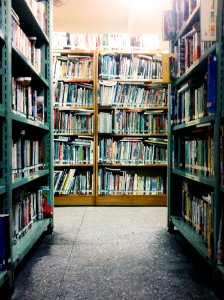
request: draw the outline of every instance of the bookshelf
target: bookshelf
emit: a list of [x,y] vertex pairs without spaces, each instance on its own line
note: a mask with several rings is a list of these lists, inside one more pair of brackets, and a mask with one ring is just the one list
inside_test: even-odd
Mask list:
[[[52,91],[51,64],[51,1],[43,1],[25,0],[19,1],[12,0],[8,1],[0,1],[1,22],[0,26],[1,74],[0,127],[2,139],[0,149],[0,214],[1,230],[5,226],[5,237],[1,234],[1,249],[7,248],[7,256],[4,263],[1,255],[0,270],[0,289],[12,290],[14,274],[16,268],[44,232],[52,233],[53,227],[53,164],[52,151],[53,147],[52,124],[52,112],[51,95]],[[3,220],[4,214],[10,222]]]
[[[223,1],[214,1],[214,8],[210,7],[206,1],[190,1],[172,1],[172,10],[176,18],[176,36],[170,43],[173,56],[171,61],[172,67],[172,81],[169,87],[170,93],[169,103],[170,107],[168,137],[168,228],[171,233],[175,228],[184,236],[209,264],[216,275],[220,278],[224,279],[224,254],[222,246],[223,242],[223,184],[222,180],[223,176],[223,77]],[[214,15],[212,26],[214,31],[204,36],[204,32],[209,26],[209,14]]]
[[[54,153],[55,205],[155,205],[166,206],[167,138],[167,127],[169,67],[169,55],[153,51],[118,51],[90,50],[54,49]],[[90,171],[92,176],[87,174],[91,181],[91,194],[80,188],[74,192],[74,183],[69,184],[72,174],[69,178],[69,170],[78,175],[82,172]],[[79,130],[75,126],[64,129],[65,120],[70,119],[70,115],[74,115],[87,110],[92,119],[92,128],[88,124],[88,120],[83,121],[84,127]],[[81,136],[86,144],[89,137],[91,160],[83,161],[69,155],[74,144],[79,154],[78,145]],[[123,68],[126,68],[125,60],[131,62],[134,74],[130,75],[120,74],[119,78],[112,73],[108,74],[101,68],[102,64],[108,70],[110,64],[111,72],[115,67],[121,67],[120,57],[124,57]],[[124,180],[122,184],[127,186],[130,181],[130,188],[126,188],[115,191],[115,186],[110,190],[108,186],[102,186],[102,178],[116,177],[120,181],[121,173]],[[74,60],[85,62],[89,58],[91,62],[88,66],[87,75],[73,74],[69,73],[71,63],[75,64]],[[128,151],[123,158],[119,158],[119,148],[128,146]],[[121,120],[130,120],[121,130],[117,129],[123,125]],[[123,100],[114,94],[123,93]],[[115,125],[114,121],[120,114],[121,118]],[[137,64],[142,73],[138,75]],[[67,143],[69,151],[64,150]],[[132,191],[134,181],[136,190]],[[155,191],[150,192],[151,185]],[[88,72],[90,67],[92,73]],[[128,96],[124,97],[127,91]],[[68,154],[69,158],[64,158]],[[148,187],[143,189],[143,185]],[[85,157],[89,157],[86,153]]]
[[96,60],[94,51],[64,50],[54,51],[53,62],[54,84],[54,183],[55,205],[95,205],[95,143],[96,139],[95,120],[96,109],[95,96],[96,83],[95,82],[95,66]]
[[97,184],[96,205],[115,205],[166,206],[167,145],[168,88],[169,76],[169,55],[153,51],[106,51],[98,52],[98,81],[97,142],[98,148],[96,161],[97,165],[96,170]]

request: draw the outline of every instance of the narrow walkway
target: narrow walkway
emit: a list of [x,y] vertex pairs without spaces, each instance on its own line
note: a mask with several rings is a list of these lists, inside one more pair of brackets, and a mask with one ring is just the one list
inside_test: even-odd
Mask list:
[[167,230],[167,208],[135,207],[66,207],[63,208],[55,208],[55,228],[53,234],[43,237],[31,255],[26,260],[16,277],[15,284],[15,291],[12,297],[13,300],[43,300],[47,299],[96,300],[140,300],[144,299],[151,300],[162,299],[166,300],[195,299],[217,299],[203,275],[205,270],[198,264],[198,258],[194,259],[191,248],[179,234],[169,234]]

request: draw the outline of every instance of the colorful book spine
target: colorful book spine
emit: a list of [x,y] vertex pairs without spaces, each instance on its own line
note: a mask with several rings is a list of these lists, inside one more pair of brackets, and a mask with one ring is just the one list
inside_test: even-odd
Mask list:
[[91,110],[78,110],[80,109],[69,111],[61,111],[55,108],[53,118],[54,116],[53,124],[54,122],[54,132],[57,133],[66,133],[70,134],[75,133],[93,133],[94,124],[94,120],[93,111]]
[[43,169],[43,165],[42,148],[43,146],[41,142],[37,141],[30,140],[24,137],[25,136],[21,136],[17,139],[12,141],[12,179],[15,180],[15,179],[28,177]]
[[147,140],[143,142],[141,138],[124,138],[120,140],[116,140],[109,138],[101,138],[99,140],[98,155],[99,159],[99,163],[120,164],[136,164],[134,165],[142,164],[142,165],[146,164],[150,164],[157,163],[155,164],[163,163],[167,163],[167,148],[166,150],[167,143],[163,143],[162,141],[152,140]]
[[81,83],[69,83],[61,81],[57,81],[54,85],[54,106],[61,106],[66,107],[79,106],[77,107],[84,106],[92,106],[94,105],[93,88],[93,84]]
[[102,79],[126,79],[137,80],[142,79],[146,80],[153,79],[162,79],[163,74],[162,65],[162,56],[160,55],[154,56],[156,55],[131,55],[125,54],[127,55],[113,54],[107,54],[105,55],[100,55],[99,60],[99,77]]
[[161,87],[155,88],[145,87],[142,85],[137,85],[121,83],[117,83],[114,81],[104,80],[100,80],[99,83],[98,99],[98,103],[102,106],[128,107],[147,108],[162,107],[167,106],[168,100],[168,92],[166,88],[159,88]]
[[93,162],[93,140],[85,138],[79,138],[66,141],[60,139],[60,136],[59,138],[54,140],[54,164],[92,164]]
[[90,56],[70,55],[72,56],[64,56],[56,57],[54,61],[54,65],[53,68],[54,72],[53,76],[58,80],[69,79],[93,79],[94,75],[93,64],[93,58]]
[[68,169],[54,171],[54,194],[57,195],[65,194],[90,195],[93,193],[93,173],[90,171],[83,171],[71,168],[72,169],[66,170]]
[[149,176],[144,176],[137,174],[132,173],[124,170],[111,168],[100,168],[98,174],[98,186],[99,194],[118,195],[124,195],[122,194],[131,195],[159,195],[165,193],[165,182],[163,178],[159,176],[155,177]]

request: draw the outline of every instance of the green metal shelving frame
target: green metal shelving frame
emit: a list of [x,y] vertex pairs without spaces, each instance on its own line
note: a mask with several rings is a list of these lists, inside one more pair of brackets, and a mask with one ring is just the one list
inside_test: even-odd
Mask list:
[[[0,104],[0,117],[2,140],[2,155],[0,163],[0,168],[3,174],[2,178],[0,178],[0,201],[3,201],[3,213],[10,214],[10,224],[13,224],[13,215],[12,211],[13,199],[13,190],[33,183],[37,180],[41,180],[42,185],[50,187],[51,204],[53,208],[53,125],[52,116],[53,118],[52,97],[52,82],[51,59],[52,55],[51,42],[52,16],[52,0],[41,0],[46,2],[47,32],[45,33],[40,26],[26,0],[0,0],[2,3],[2,27],[0,31],[2,54],[1,60],[2,64],[0,71],[2,78],[2,95],[3,103]],[[43,169],[28,177],[13,181],[12,178],[12,135],[17,125],[21,126],[31,133],[34,128],[36,132],[40,132],[44,143],[44,161],[45,165]],[[21,76],[20,71],[22,75],[30,76],[40,88],[45,96],[45,106],[44,111],[46,119],[44,124],[42,124],[19,115],[12,111],[11,101],[12,97],[12,76]],[[44,232],[52,233],[53,227],[53,216],[52,218],[39,220],[33,223],[29,230],[14,245],[12,235],[12,230],[10,230],[11,252],[11,265],[8,270],[0,272],[0,289],[5,288],[9,290],[13,289],[14,272],[16,268]],[[40,75],[33,66],[29,63],[24,55],[13,46],[11,41],[12,31],[12,18],[11,9],[13,8],[20,18],[20,25],[25,31],[27,36],[37,36],[37,47],[40,47],[42,51],[42,72]],[[15,70],[15,62],[17,67]]]
[[[219,276],[214,279],[224,279],[224,266],[217,266],[216,261],[217,246],[221,211],[221,206],[223,201],[224,185],[220,185],[220,125],[224,123],[224,31],[223,9],[224,7],[223,0],[217,0],[218,7],[217,12],[217,41],[203,54],[199,60],[195,63],[180,77],[170,84],[170,107],[172,107],[172,98],[175,87],[179,86],[183,82],[191,78],[194,74],[196,72],[203,70],[207,67],[206,60],[209,54],[215,51],[217,58],[217,82],[216,90],[217,94],[216,101],[216,113],[212,116],[205,117],[183,124],[171,126],[171,116],[169,116],[168,145],[168,220],[167,218],[168,229],[171,233],[176,228],[186,239],[200,254],[209,264],[214,274]],[[175,169],[173,166],[172,155],[173,136],[180,136],[185,130],[189,130],[192,126],[202,125],[209,122],[214,123],[214,151],[213,155],[215,160],[214,167],[215,176],[208,178],[188,173],[182,170]],[[213,259],[208,259],[208,249],[201,236],[176,212],[176,207],[178,203],[178,197],[175,193],[175,180],[178,178],[186,178],[195,184],[200,183],[212,188],[214,192],[214,198],[212,208],[212,218],[213,238],[214,238],[212,251],[213,255]],[[178,39],[190,30],[195,21],[199,20],[200,16],[200,7],[197,7],[179,33],[175,41],[170,44],[171,52]]]

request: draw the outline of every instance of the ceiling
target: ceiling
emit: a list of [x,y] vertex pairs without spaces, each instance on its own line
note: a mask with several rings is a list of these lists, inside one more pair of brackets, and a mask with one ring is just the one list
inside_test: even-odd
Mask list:
[[160,42],[160,48],[168,49],[168,43],[162,41],[162,11],[169,8],[170,0],[121,0],[53,0],[56,2],[63,5],[59,6],[54,5],[53,10],[53,31],[63,31],[73,33],[99,33],[120,32],[132,35],[139,35],[143,33],[149,33],[158,34]]

